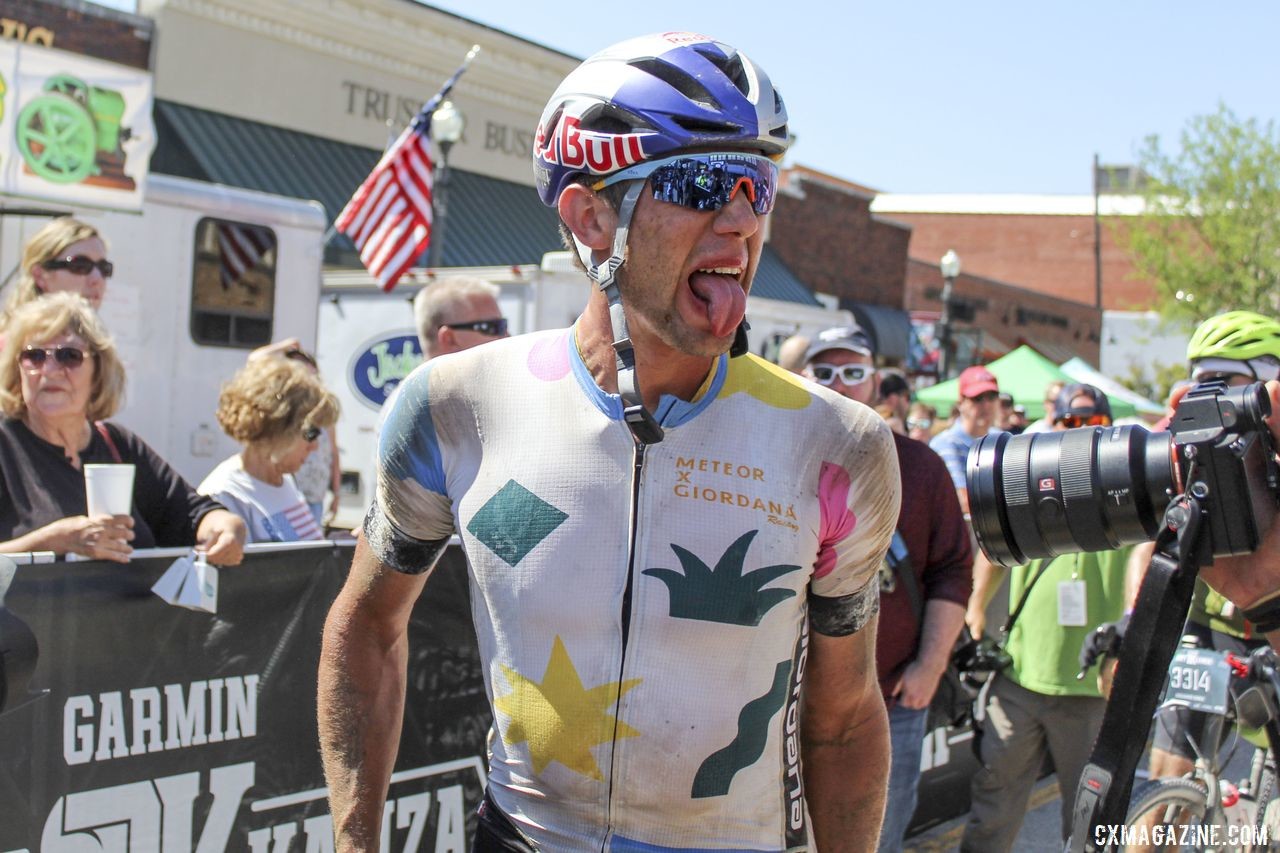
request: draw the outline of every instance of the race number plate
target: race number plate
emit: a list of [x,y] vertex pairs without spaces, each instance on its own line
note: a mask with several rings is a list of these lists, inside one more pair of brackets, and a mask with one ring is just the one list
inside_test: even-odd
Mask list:
[[1175,654],[1169,668],[1167,687],[1164,699],[1164,705],[1174,705],[1214,714],[1225,714],[1227,710],[1232,669],[1227,662],[1225,652],[1180,647]]

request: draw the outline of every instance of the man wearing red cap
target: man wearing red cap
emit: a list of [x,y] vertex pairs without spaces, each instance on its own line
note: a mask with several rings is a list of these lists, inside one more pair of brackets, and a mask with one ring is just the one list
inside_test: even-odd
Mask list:
[[970,448],[977,440],[994,430],[999,388],[997,378],[984,366],[973,366],[964,370],[959,376],[959,416],[953,425],[933,438],[929,446],[942,457],[950,473],[963,509],[968,512],[968,501],[965,474],[966,459]]

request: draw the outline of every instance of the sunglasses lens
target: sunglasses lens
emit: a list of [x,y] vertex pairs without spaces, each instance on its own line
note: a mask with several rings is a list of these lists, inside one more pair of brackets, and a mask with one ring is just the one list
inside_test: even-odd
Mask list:
[[79,368],[85,360],[85,354],[83,350],[73,347],[58,347],[51,350],[40,348],[29,348],[22,351],[19,358],[21,363],[32,368],[41,368],[51,354],[57,364],[70,369]]
[[869,373],[868,369],[860,365],[847,365],[842,369],[841,378],[844,383],[849,385],[862,383],[868,377]]
[[728,204],[739,191],[745,193],[757,215],[767,214],[772,210],[777,179],[777,166],[770,161],[758,157],[735,155],[707,155],[687,157],[662,165],[649,175],[654,199],[701,211],[715,211]]
[[828,365],[813,365],[811,368],[815,380],[824,385],[829,385],[834,379],[835,373],[835,369]]
[[317,440],[320,433],[320,428],[312,426],[314,427],[309,427],[303,430],[302,434],[303,440],[309,443]]

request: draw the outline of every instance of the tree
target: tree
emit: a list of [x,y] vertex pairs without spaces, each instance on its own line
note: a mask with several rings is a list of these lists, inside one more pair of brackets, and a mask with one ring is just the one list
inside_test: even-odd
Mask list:
[[1271,315],[1280,314],[1280,136],[1273,121],[1242,120],[1223,104],[1215,114],[1193,117],[1180,135],[1181,151],[1166,155],[1157,136],[1148,136],[1139,160],[1148,180],[1144,188],[1145,212],[1125,228],[1121,241],[1132,252],[1138,271],[1157,284],[1160,311],[1168,317],[1197,321],[1227,310],[1248,309]]

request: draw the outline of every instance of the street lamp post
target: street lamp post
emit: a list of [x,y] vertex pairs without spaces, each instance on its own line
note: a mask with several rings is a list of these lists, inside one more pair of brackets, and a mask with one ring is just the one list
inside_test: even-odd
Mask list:
[[954,281],[960,272],[960,258],[954,250],[948,250],[941,259],[940,268],[944,281],[941,297],[942,311],[939,323],[939,344],[940,348],[939,381],[948,380],[953,363],[952,351],[951,316]]
[[438,268],[443,258],[447,219],[448,186],[451,178],[448,162],[451,147],[462,138],[466,121],[464,114],[455,107],[451,101],[445,99],[432,115],[430,132],[441,152],[440,164],[435,176],[433,191],[433,217],[431,241],[428,253],[428,268]]

